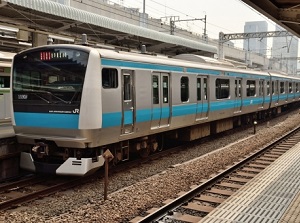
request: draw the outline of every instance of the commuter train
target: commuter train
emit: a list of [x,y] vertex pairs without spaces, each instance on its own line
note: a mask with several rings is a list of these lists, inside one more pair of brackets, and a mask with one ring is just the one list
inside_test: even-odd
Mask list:
[[31,171],[52,173],[60,175],[75,175],[80,176],[93,172],[104,164],[104,152],[108,149],[114,155],[113,162],[128,160],[130,154],[137,152],[142,156],[146,156],[151,152],[162,149],[163,139],[192,140],[227,130],[240,125],[258,120],[270,115],[275,115],[288,107],[295,106],[300,100],[299,84],[300,79],[277,73],[240,69],[215,62],[202,63],[196,62],[203,57],[195,55],[183,55],[173,58],[142,53],[127,52],[76,45],[48,45],[27,50],[16,54],[13,61],[11,82],[12,90],[12,122],[21,150],[20,167]]

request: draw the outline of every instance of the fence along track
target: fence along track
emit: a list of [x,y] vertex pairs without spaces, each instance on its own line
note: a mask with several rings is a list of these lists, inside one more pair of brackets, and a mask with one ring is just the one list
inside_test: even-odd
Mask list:
[[146,212],[147,216],[138,216],[131,220],[130,223],[170,222],[174,221],[179,222],[198,222],[205,216],[243,186],[245,184],[287,151],[300,141],[300,128],[297,128],[288,133],[281,138],[250,155],[244,159],[227,168],[226,170],[221,170],[218,174],[207,180],[203,180],[199,186],[192,186],[191,191],[180,193],[177,199],[164,201],[164,206],[158,208],[154,207]]

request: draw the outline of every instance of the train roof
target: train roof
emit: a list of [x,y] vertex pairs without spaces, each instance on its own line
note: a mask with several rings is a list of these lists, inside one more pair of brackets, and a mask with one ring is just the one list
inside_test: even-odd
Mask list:
[[155,55],[139,53],[135,53],[122,51],[118,51],[103,49],[97,49],[101,57],[113,59],[134,61],[137,62],[151,63],[164,64],[176,66],[204,69],[220,71],[236,72],[257,75],[261,75],[268,76],[270,75],[266,72],[247,69],[236,68],[228,62],[217,62],[217,60],[213,58],[208,59],[208,56],[205,60],[203,56],[199,57],[196,54],[196,58],[200,59],[198,61],[194,60],[185,60],[181,58],[171,58],[166,56],[160,55]]
[[290,79],[296,79],[300,80],[300,78],[289,76],[279,72],[273,71],[265,71],[249,69],[242,68],[234,66],[233,64],[227,61],[220,61],[216,59],[197,55],[189,54],[185,54],[177,56],[173,58],[164,55],[150,54],[151,53],[131,52],[108,48],[110,49],[102,48],[96,48],[92,46],[79,45],[69,44],[57,44],[53,45],[48,45],[32,48],[24,52],[46,47],[53,48],[57,47],[64,48],[72,48],[80,50],[91,51],[95,50],[99,53],[101,57],[106,58],[120,60],[124,60],[137,62],[148,63],[152,63],[165,65],[165,64],[173,66],[203,69],[236,73],[267,76],[271,75],[275,77],[285,78]]

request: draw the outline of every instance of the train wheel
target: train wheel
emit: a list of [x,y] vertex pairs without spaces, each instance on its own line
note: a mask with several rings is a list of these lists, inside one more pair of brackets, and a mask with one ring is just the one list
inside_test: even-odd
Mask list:
[[138,151],[140,157],[145,158],[149,156],[150,152],[150,148],[148,147],[144,147],[146,148],[142,148],[139,150]]
[[158,149],[156,150],[161,151],[162,151],[164,147],[164,140],[163,135],[159,135],[161,136],[158,136]]

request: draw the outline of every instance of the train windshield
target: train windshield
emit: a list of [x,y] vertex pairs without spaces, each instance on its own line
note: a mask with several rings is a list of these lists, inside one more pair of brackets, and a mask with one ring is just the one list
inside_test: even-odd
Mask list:
[[13,84],[12,84],[14,95],[14,100],[38,101],[50,104],[51,103],[62,103],[69,104],[80,101],[88,59],[88,53],[80,50],[60,48],[45,48],[45,50],[33,51],[26,53],[21,53],[14,58],[13,73]]

